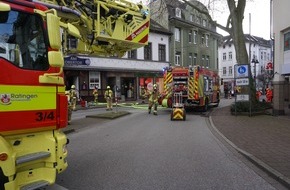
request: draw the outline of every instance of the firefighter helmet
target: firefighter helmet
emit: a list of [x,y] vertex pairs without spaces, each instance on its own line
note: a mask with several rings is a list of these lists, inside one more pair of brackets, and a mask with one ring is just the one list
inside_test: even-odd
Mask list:
[[110,89],[110,86],[107,86],[107,89]]
[[72,85],[71,88],[74,89],[75,89],[75,85]]
[[157,84],[154,84],[153,87],[153,89],[156,89],[157,88]]

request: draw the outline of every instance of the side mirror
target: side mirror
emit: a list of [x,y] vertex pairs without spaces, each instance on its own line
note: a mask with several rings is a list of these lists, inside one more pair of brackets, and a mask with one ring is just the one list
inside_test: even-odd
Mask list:
[[64,61],[62,53],[59,51],[49,51],[48,54],[48,59],[50,66],[55,67],[63,67],[64,65]]
[[51,47],[51,48],[59,50],[61,47],[61,43],[60,26],[60,21],[58,17],[54,14],[50,13],[47,13],[47,27],[48,31],[49,43]]

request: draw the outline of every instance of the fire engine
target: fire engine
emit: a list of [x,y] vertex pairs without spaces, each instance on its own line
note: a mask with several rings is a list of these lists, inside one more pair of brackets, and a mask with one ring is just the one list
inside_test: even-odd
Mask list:
[[[63,69],[65,55],[73,53],[108,56],[113,55],[123,56],[126,51],[147,45],[149,29],[149,13],[146,6],[139,4],[135,4],[125,0],[96,0],[92,1],[62,0],[0,0],[0,114],[0,190],[36,189],[53,184],[58,173],[63,172],[67,167],[67,148],[68,140],[62,129],[67,126],[68,112],[68,102],[65,92]],[[76,49],[68,49],[71,39],[77,44]]]
[[184,106],[185,109],[195,108],[199,108],[203,110],[203,111],[207,111],[209,106],[218,106],[220,100],[219,81],[219,77],[218,72],[210,69],[206,68],[200,66],[188,67],[175,66],[175,67],[164,68],[164,74],[163,87],[164,91],[160,97],[159,102],[163,107],[172,107],[174,93],[181,93],[182,98],[181,102]]

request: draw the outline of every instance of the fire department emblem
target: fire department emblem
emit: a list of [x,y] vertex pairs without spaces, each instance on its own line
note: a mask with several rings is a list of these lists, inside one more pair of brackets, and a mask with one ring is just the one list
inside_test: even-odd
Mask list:
[[11,104],[11,98],[9,94],[1,94],[0,97],[0,103],[6,105]]

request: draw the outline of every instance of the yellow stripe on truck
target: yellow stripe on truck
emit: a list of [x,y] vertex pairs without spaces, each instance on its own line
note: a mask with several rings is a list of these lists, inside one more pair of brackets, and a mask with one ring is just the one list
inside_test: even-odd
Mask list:
[[25,86],[5,85],[0,85],[0,112],[15,111],[22,111],[39,110],[56,109],[56,87],[50,87],[44,86],[46,87],[38,86]]

